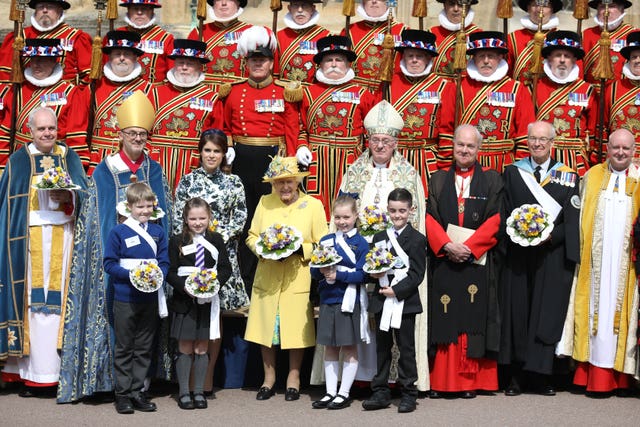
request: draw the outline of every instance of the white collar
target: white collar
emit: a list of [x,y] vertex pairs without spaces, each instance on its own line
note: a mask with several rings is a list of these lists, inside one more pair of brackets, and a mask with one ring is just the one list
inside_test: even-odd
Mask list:
[[433,64],[433,60],[430,61],[425,68],[423,72],[415,74],[411,73],[407,70],[406,65],[404,59],[401,59],[400,63],[400,67],[403,74],[408,77],[422,77],[428,75],[431,71]]
[[64,155],[66,151],[66,147],[63,145],[58,145],[57,143],[53,146],[52,150],[48,153],[43,153],[37,149],[36,145],[32,142],[28,144],[27,149],[28,149],[30,154],[53,154],[54,150],[57,145],[61,150],[63,155]]
[[214,11],[212,7],[208,3],[207,5],[207,18],[212,21],[222,23],[227,23],[236,19],[244,12],[243,8],[239,7],[237,12],[233,15],[231,17],[225,18],[220,18],[216,16]]
[[405,224],[405,226],[404,226],[399,230],[395,229],[395,227],[394,226],[393,230],[398,237],[406,228],[408,224],[409,223]]
[[[621,25],[624,18],[626,14],[626,12],[624,12],[616,19],[612,21],[610,19],[608,22],[608,31],[612,31],[616,29]],[[604,22],[600,21],[597,16],[594,16],[594,21],[602,30],[604,27]]]
[[122,77],[118,76],[111,70],[111,65],[108,61],[103,67],[104,76],[111,81],[117,83],[122,83],[129,82],[139,77],[142,71],[141,65],[136,61],[134,68],[132,72],[126,76]]
[[630,69],[629,62],[625,63],[622,69],[622,72],[627,79],[636,81],[640,80],[640,76],[633,74]]
[[534,170],[538,166],[540,166],[541,170],[541,172],[546,172],[549,168],[550,163],[551,161],[551,157],[548,157],[546,161],[541,164],[536,163],[533,158],[534,157],[530,157],[530,159],[531,165]]
[[503,58],[500,62],[496,70],[491,76],[484,76],[480,74],[475,64],[471,58],[467,65],[467,72],[469,77],[474,80],[487,83],[494,82],[499,80],[506,76],[508,71],[508,64]]
[[565,84],[573,82],[578,79],[579,75],[579,67],[575,64],[568,75],[564,78],[559,78],[554,75],[546,59],[543,62],[543,68],[546,75],[549,79],[558,84]]
[[47,87],[51,86],[55,84],[62,79],[63,71],[61,64],[57,63],[54,68],[52,73],[49,77],[42,79],[37,79],[33,76],[31,67],[27,67],[24,71],[24,75],[25,79],[35,86],[40,87]]
[[[554,14],[552,14],[548,22],[542,25],[541,30],[545,31],[557,28],[559,25],[559,18]],[[520,19],[521,25],[525,28],[531,31],[538,31],[538,24],[532,22],[528,14]]]
[[347,72],[345,76],[339,79],[330,79],[325,76],[319,67],[316,71],[315,76],[318,81],[325,84],[332,85],[338,85],[346,83],[352,80],[355,76],[354,70],[350,68]]
[[358,231],[357,227],[355,227],[345,233],[344,232],[336,231],[336,235],[339,233],[343,235],[349,237],[347,238],[352,238],[357,232]]
[[147,29],[153,26],[156,22],[156,19],[155,12],[149,22],[143,25],[138,25],[134,23],[129,19],[128,15],[125,14],[124,18],[123,18],[127,25],[133,28],[138,30],[142,30]]
[[[438,19],[441,26],[450,31],[456,31],[460,30],[460,24],[455,24],[450,21],[447,17],[444,9],[439,12]],[[474,11],[470,8],[465,18],[465,28],[472,24],[474,17]]]
[[319,12],[316,9],[307,23],[303,24],[298,24],[294,21],[290,12],[285,15],[283,19],[286,26],[294,30],[301,30],[309,28],[317,24],[319,20],[320,16]]
[[391,9],[389,7],[387,10],[382,16],[378,17],[370,17],[366,12],[361,4],[357,7],[356,13],[363,19],[369,22],[383,22],[387,20],[389,14]]
[[204,81],[205,75],[201,72],[198,78],[194,82],[187,84],[178,82],[174,74],[174,70],[175,69],[171,68],[166,75],[167,80],[173,85],[180,88],[192,88],[200,84]]
[[46,28],[42,26],[35,20],[35,16],[33,14],[30,18],[32,26],[37,30],[41,32],[46,32],[51,31],[60,25],[64,22],[65,16],[64,12],[63,12],[58,20],[51,26]]

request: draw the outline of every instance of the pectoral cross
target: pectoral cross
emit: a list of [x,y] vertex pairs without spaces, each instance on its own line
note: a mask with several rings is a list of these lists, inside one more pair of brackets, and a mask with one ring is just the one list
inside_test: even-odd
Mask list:
[[443,294],[440,299],[440,302],[443,304],[444,308],[444,312],[446,315],[447,311],[447,306],[450,302],[451,301],[450,297],[446,294]]
[[470,295],[470,302],[473,303],[474,303],[474,296],[478,291],[478,287],[474,284],[470,284],[467,290]]

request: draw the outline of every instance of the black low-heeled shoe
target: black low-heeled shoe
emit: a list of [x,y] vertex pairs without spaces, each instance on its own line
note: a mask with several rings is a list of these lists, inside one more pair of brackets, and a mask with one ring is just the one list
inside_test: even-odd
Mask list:
[[288,387],[285,393],[285,400],[288,401],[294,401],[299,399],[300,397],[299,390],[295,388],[290,387],[289,389]]
[[181,396],[178,399],[178,407],[184,410],[191,410],[195,408],[194,402],[193,401],[190,396],[189,394]]
[[[337,410],[349,407],[351,404],[352,400],[350,397],[346,397],[342,395],[338,394],[327,406],[327,409],[333,410]],[[340,399],[340,401],[337,400]]]
[[312,408],[317,409],[322,409],[327,408],[328,405],[333,399],[335,397],[328,393],[326,393],[321,399],[313,402],[312,404]]
[[207,400],[203,394],[194,394],[194,398],[193,399],[195,408],[198,409],[206,409],[208,406]]
[[274,394],[275,396],[275,390],[272,388],[268,388],[270,387],[262,386],[257,393],[256,398],[256,400],[266,400],[270,399]]

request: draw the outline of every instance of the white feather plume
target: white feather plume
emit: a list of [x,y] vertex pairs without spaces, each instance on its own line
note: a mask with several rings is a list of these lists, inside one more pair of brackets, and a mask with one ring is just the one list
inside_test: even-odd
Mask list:
[[277,46],[277,40],[273,32],[265,27],[256,25],[249,28],[242,33],[237,44],[237,51],[243,56],[247,56],[249,52],[253,52],[259,47],[268,47],[272,52],[276,50]]

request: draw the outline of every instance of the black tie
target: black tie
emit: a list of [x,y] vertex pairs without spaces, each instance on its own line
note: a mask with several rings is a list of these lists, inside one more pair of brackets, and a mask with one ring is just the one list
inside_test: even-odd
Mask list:
[[535,177],[537,182],[540,183],[541,179],[540,170],[541,170],[541,166],[539,164],[535,169],[534,173],[534,177]]

